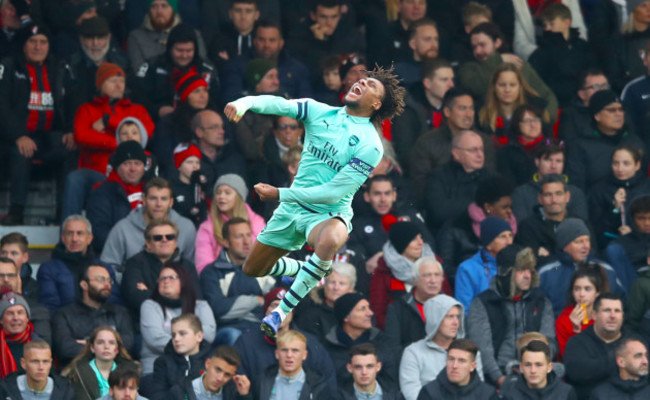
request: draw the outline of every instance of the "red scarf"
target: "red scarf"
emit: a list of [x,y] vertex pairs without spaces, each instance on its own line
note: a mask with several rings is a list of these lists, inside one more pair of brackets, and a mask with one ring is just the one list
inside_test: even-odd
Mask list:
[[129,185],[123,182],[115,170],[112,170],[106,180],[107,181],[111,181],[119,183],[124,189],[132,210],[142,205],[143,203],[143,184],[141,183],[134,185]]
[[[509,140],[508,136],[503,134],[503,129],[505,126],[504,120],[501,116],[497,116],[495,123],[495,135],[493,135],[493,139],[495,147],[500,147],[508,144]],[[496,136],[500,134],[504,136]]]
[[27,68],[29,75],[31,86],[31,91],[28,106],[28,116],[26,128],[28,132],[43,131],[47,131],[51,130],[54,116],[54,104],[52,90],[49,81],[47,69],[47,65],[37,66],[27,63]]
[[540,136],[532,141],[533,142],[524,143],[522,137],[520,136],[517,137],[518,141],[522,146],[527,153],[533,153],[537,148],[539,143],[540,143],[545,139],[543,135],[540,135]]
[[28,322],[25,330],[20,333],[11,335],[6,333],[4,329],[0,328],[0,378],[3,379],[9,374],[17,371],[17,364],[9,347],[9,342],[22,344],[30,342],[32,340],[32,336],[34,329],[32,323]]

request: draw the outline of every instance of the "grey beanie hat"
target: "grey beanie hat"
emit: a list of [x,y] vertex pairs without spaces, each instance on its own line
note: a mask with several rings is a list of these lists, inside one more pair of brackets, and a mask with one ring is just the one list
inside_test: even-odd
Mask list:
[[590,232],[585,223],[581,219],[575,218],[567,218],[562,222],[560,223],[556,230],[556,244],[558,249],[562,250],[571,242],[577,238],[585,235],[590,236]]
[[0,300],[0,319],[6,310],[10,307],[16,305],[21,305],[25,308],[28,318],[31,319],[31,311],[29,306],[27,302],[23,296],[15,292],[7,292]]
[[626,0],[626,9],[628,14],[632,13],[636,7],[637,7],[644,2],[649,0]]
[[213,188],[213,195],[216,194],[217,188],[222,185],[227,185],[233,188],[240,196],[245,203],[248,193],[248,189],[245,182],[242,177],[236,174],[226,174],[219,177],[215,184]]

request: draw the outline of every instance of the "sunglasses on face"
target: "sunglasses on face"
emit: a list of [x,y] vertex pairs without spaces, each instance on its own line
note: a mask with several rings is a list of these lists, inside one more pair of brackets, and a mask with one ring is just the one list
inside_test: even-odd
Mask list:
[[167,241],[171,241],[175,239],[176,239],[176,234],[164,234],[166,235],[159,234],[155,234],[157,235],[152,235],[151,237],[154,242],[159,242],[163,240],[163,238],[167,240]]

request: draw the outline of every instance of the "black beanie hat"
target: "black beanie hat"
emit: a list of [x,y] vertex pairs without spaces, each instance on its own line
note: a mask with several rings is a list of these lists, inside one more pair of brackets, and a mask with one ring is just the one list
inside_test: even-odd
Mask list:
[[345,318],[349,315],[352,310],[360,301],[364,299],[362,295],[356,292],[352,292],[343,295],[336,300],[334,306],[334,314],[339,324],[341,326]]
[[51,40],[50,33],[44,26],[33,23],[30,23],[17,31],[14,39],[19,46],[21,53],[24,46],[28,39],[36,35],[43,35],[47,37],[49,42]]
[[421,231],[415,223],[408,221],[400,221],[395,223],[390,227],[389,232],[389,238],[390,242],[396,250],[400,255],[406,249],[411,241],[419,234],[421,234]]
[[124,162],[128,160],[139,160],[146,164],[146,154],[143,149],[141,144],[134,140],[131,140],[120,143],[117,148],[113,154],[110,158],[110,164],[113,168],[115,170]]
[[620,99],[614,91],[610,90],[600,90],[593,94],[589,101],[589,110],[593,118],[593,116],[602,110],[608,105],[614,103],[621,103]]

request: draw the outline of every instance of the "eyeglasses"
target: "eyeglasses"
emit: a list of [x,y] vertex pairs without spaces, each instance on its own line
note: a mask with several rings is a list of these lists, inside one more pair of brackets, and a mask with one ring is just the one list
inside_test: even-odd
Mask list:
[[174,281],[179,279],[179,276],[177,275],[171,275],[167,276],[162,276],[158,278],[158,282],[160,283],[168,281]]
[[609,84],[607,83],[603,83],[601,84],[594,84],[590,86],[585,86],[587,87],[582,88],[582,90],[590,90],[590,89],[595,91],[602,90],[606,90],[610,88]]
[[290,129],[295,130],[299,129],[299,124],[279,124],[278,127],[279,130],[283,130]]
[[17,277],[19,275],[16,273],[0,273],[0,279],[13,279]]
[[151,238],[154,242],[159,242],[163,240],[163,238],[167,240],[167,241],[171,241],[176,239],[176,234],[164,234],[166,235],[159,234],[155,234],[157,235],[152,235]]
[[458,147],[454,147],[460,150],[467,151],[467,152],[475,154],[476,153],[482,153],[484,152],[484,148],[482,147],[474,147],[468,148]]
[[96,277],[94,278],[90,278],[87,280],[97,282],[101,284],[107,283],[107,282],[112,285],[114,282],[112,278],[108,277]]
[[527,124],[531,125],[529,124],[540,123],[541,121],[541,119],[539,118],[528,118],[521,120],[521,122],[519,123]]

